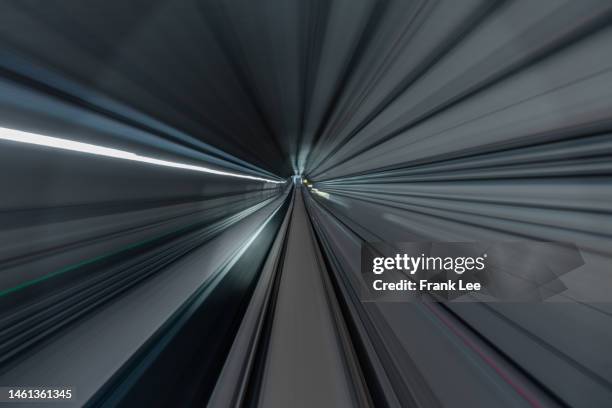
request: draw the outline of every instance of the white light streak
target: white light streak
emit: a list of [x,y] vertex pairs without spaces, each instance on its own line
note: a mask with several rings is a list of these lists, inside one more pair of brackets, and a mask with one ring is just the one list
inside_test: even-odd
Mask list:
[[22,131],[0,127],[0,140],[4,140],[47,147],[119,159],[146,163],[154,165],[188,170],[217,175],[247,179],[280,184],[285,182],[283,181],[269,179],[243,174],[217,170],[205,167],[158,159],[151,157],[139,155],[134,153],[122,150],[48,136]]
[[330,199],[330,194],[326,192],[321,191],[315,188],[311,188],[311,191],[320,196],[327,199]]

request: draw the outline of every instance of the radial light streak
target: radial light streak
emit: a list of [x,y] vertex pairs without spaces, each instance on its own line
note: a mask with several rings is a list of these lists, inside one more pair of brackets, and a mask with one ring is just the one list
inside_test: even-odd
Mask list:
[[0,127],[0,140],[4,140],[47,147],[84,153],[113,158],[133,161],[167,167],[196,171],[210,174],[247,179],[280,184],[286,181],[268,179],[255,176],[217,170],[205,167],[158,159],[151,157],[139,155],[134,153],[122,150],[80,142],[54,137],[48,136],[12,129]]

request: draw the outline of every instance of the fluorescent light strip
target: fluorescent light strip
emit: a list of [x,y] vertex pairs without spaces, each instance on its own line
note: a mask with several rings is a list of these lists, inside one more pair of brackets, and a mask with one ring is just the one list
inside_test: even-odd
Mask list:
[[146,163],[160,166],[176,168],[201,172],[205,173],[260,181],[280,184],[285,182],[242,174],[217,170],[201,166],[192,165],[158,159],[121,150],[85,143],[53,137],[0,127],[0,140],[5,140],[22,143],[44,146],[57,149],[73,151],[107,157]]

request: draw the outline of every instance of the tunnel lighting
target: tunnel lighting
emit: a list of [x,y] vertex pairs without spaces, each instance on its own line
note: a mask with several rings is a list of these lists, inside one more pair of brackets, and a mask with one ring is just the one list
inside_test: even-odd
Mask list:
[[262,181],[272,183],[285,183],[283,181],[268,179],[249,175],[217,170],[205,167],[158,159],[133,153],[127,151],[64,139],[11,129],[0,127],[0,140],[4,140],[47,147],[78,152],[95,155],[139,162],[155,165],[195,171],[223,176]]
[[324,198],[328,199],[330,198],[330,194],[319,190],[315,188],[312,188],[311,191],[320,196]]

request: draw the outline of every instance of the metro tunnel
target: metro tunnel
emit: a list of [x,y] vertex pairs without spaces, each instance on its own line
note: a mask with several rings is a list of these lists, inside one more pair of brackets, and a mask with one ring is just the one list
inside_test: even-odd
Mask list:
[[[432,407],[612,407],[612,3],[608,0],[56,0],[2,0],[0,8],[0,405],[10,407]],[[409,285],[420,274],[483,283],[482,293],[420,290],[410,293],[372,292],[392,275]],[[474,268],[473,258],[488,263],[482,273],[469,274],[456,266]],[[455,262],[428,272],[429,260]],[[397,265],[409,251],[415,264]]]

